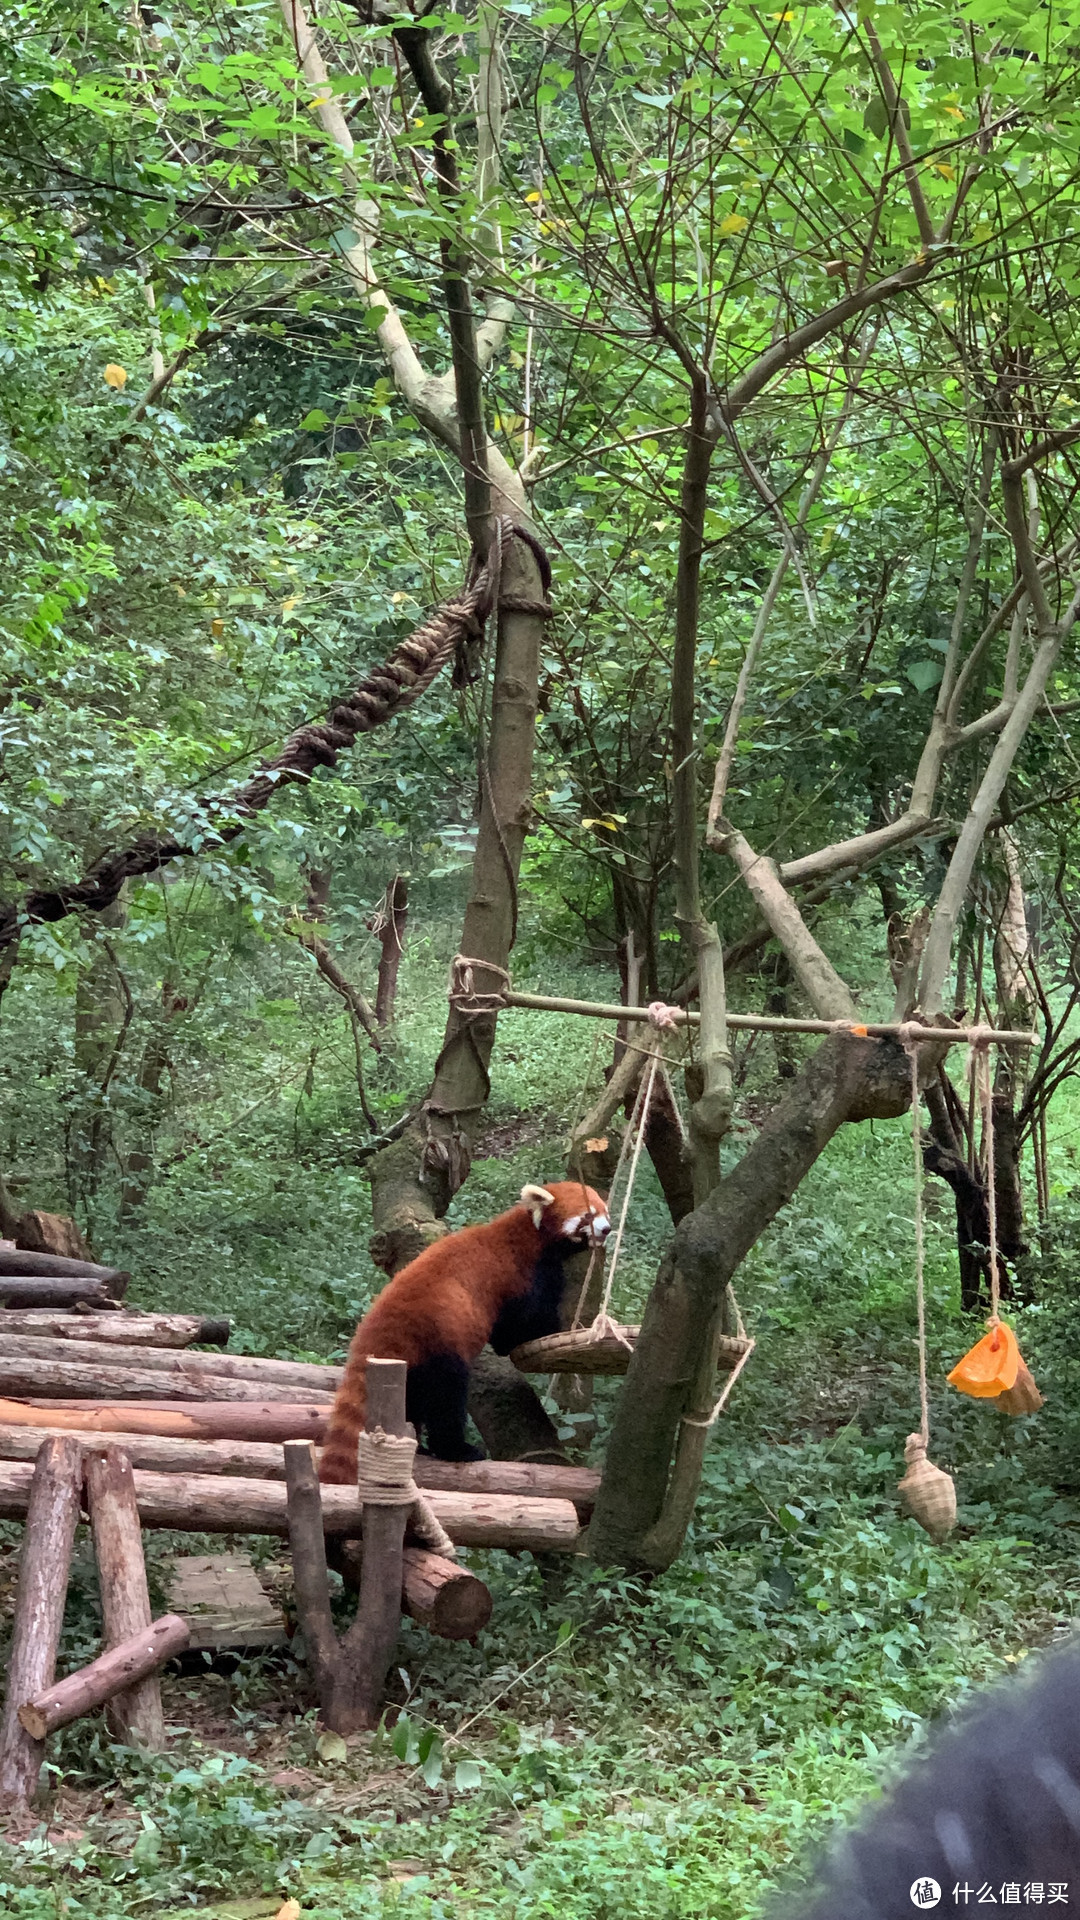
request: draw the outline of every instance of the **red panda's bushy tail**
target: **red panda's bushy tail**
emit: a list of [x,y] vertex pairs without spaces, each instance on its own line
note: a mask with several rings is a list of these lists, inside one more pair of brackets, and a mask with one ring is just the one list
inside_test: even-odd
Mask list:
[[355,1485],[358,1477],[357,1456],[359,1435],[364,1426],[366,1407],[366,1370],[367,1353],[350,1350],[345,1373],[332,1406],[329,1423],[320,1459],[319,1476],[323,1483]]

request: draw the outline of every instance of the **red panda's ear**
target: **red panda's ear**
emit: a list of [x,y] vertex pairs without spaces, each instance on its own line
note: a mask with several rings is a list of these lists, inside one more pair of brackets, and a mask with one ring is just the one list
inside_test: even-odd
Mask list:
[[538,1229],[540,1227],[544,1211],[554,1203],[554,1197],[547,1188],[537,1185],[526,1185],[521,1189],[520,1200],[530,1210],[534,1226]]

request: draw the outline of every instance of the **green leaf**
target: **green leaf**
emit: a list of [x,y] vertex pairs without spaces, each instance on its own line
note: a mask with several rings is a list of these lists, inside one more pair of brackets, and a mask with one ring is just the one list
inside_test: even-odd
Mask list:
[[482,1769],[475,1760],[465,1759],[458,1762],[455,1768],[454,1779],[455,1791],[465,1792],[474,1790],[480,1786],[483,1778]]

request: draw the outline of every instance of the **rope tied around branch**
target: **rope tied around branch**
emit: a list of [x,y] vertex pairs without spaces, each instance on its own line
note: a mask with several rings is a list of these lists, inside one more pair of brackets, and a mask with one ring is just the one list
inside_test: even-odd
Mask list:
[[388,1508],[405,1507],[411,1509],[409,1524],[411,1531],[432,1551],[452,1560],[456,1554],[454,1544],[413,1479],[413,1468],[417,1447],[416,1439],[411,1435],[390,1435],[380,1428],[361,1431],[358,1442],[358,1489],[362,1505]]
[[[501,1011],[506,1005],[506,992],[510,986],[511,976],[507,969],[492,961],[458,954],[452,960],[448,996],[449,1004],[466,1019],[476,1018],[482,1014]],[[501,985],[489,989],[478,989],[475,984],[474,969],[497,977]]]

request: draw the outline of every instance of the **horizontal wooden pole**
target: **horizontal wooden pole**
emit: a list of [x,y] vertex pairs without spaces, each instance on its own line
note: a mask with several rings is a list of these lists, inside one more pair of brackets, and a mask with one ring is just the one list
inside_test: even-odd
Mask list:
[[[492,1493],[571,1500],[580,1515],[591,1512],[601,1477],[597,1471],[579,1467],[503,1461],[446,1462],[418,1455],[414,1467],[414,1480],[422,1489],[462,1493]],[[225,1439],[207,1440],[117,1432],[108,1434],[109,1443],[125,1450],[133,1467],[159,1472],[219,1474],[262,1479],[284,1479],[284,1458],[281,1444]],[[67,1432],[90,1449],[104,1440],[100,1431],[5,1424],[0,1420],[0,1460],[33,1460],[45,1437]]]
[[[484,1582],[463,1565],[422,1549],[406,1546],[403,1551],[403,1610],[437,1637],[453,1640],[473,1639],[489,1622],[493,1605],[491,1593]],[[353,1591],[359,1589],[364,1547],[360,1541],[340,1538],[327,1542],[327,1560]]]
[[[772,1032],[784,1031],[829,1034],[851,1032],[875,1038],[904,1035],[916,1041],[959,1043],[992,1042],[996,1044],[1038,1045],[1040,1036],[1025,1030],[995,1030],[983,1027],[961,1028],[914,1027],[888,1022],[837,1022],[819,1019],[727,1013],[726,1022],[731,1029]],[[647,1022],[650,1016],[647,1007],[625,1006],[615,1003],[596,1003],[570,998],[506,990],[502,996],[505,1007],[560,1012],[616,1021]],[[676,1025],[698,1026],[701,1014],[680,1008],[671,1008]]]
[[169,1399],[130,1401],[0,1398],[0,1422],[12,1426],[117,1433],[172,1436],[201,1440],[224,1438],[281,1442],[293,1438],[323,1439],[330,1409],[325,1403],[300,1405],[289,1401],[212,1401],[179,1402]]
[[191,1374],[160,1369],[150,1364],[152,1356],[146,1352],[140,1354],[140,1365],[117,1364],[111,1356],[108,1362],[33,1357],[15,1352],[16,1342],[0,1342],[0,1395],[11,1398],[149,1400],[155,1401],[274,1400],[328,1405],[333,1397],[332,1390],[201,1371]]
[[[133,1481],[142,1525],[180,1531],[269,1534],[287,1538],[286,1488],[283,1482],[236,1477],[135,1471]],[[455,1544],[516,1550],[575,1551],[581,1528],[571,1501],[485,1493],[454,1493],[432,1490],[428,1496],[432,1509]],[[336,1535],[357,1536],[361,1533],[361,1505],[357,1489],[329,1484],[321,1489],[325,1532]],[[27,1462],[0,1462],[0,1518],[17,1519],[25,1514],[33,1468]]]
[[[232,1326],[228,1318],[130,1312],[116,1306],[112,1311],[68,1312],[54,1308],[15,1308],[6,1309],[0,1319],[0,1339],[5,1341],[12,1336],[32,1337],[71,1342],[118,1344],[142,1348],[177,1349],[195,1345],[226,1346]],[[212,1362],[216,1356],[208,1355],[202,1357]]]
[[159,1669],[169,1659],[186,1649],[191,1636],[188,1622],[176,1614],[167,1614],[87,1665],[18,1707],[19,1722],[34,1739],[43,1740],[48,1734],[93,1711]]
[[269,1384],[304,1390],[314,1389],[330,1399],[344,1378],[344,1367],[288,1361],[229,1353],[197,1353],[166,1347],[149,1351],[143,1346],[84,1339],[76,1346],[66,1338],[52,1338],[29,1334],[9,1334],[6,1321],[0,1322],[0,1334],[5,1335],[0,1353],[0,1370],[26,1359],[76,1365],[84,1369],[123,1367],[174,1376],[193,1387],[205,1376],[256,1384],[261,1391]]
[[107,1283],[94,1279],[41,1276],[17,1272],[9,1274],[0,1273],[0,1309],[14,1308],[73,1307],[81,1303],[100,1310],[116,1309],[120,1304],[115,1291]]
[[73,1279],[101,1284],[117,1299],[124,1293],[131,1275],[126,1271],[76,1259],[13,1247],[0,1247],[0,1292],[7,1276]]

